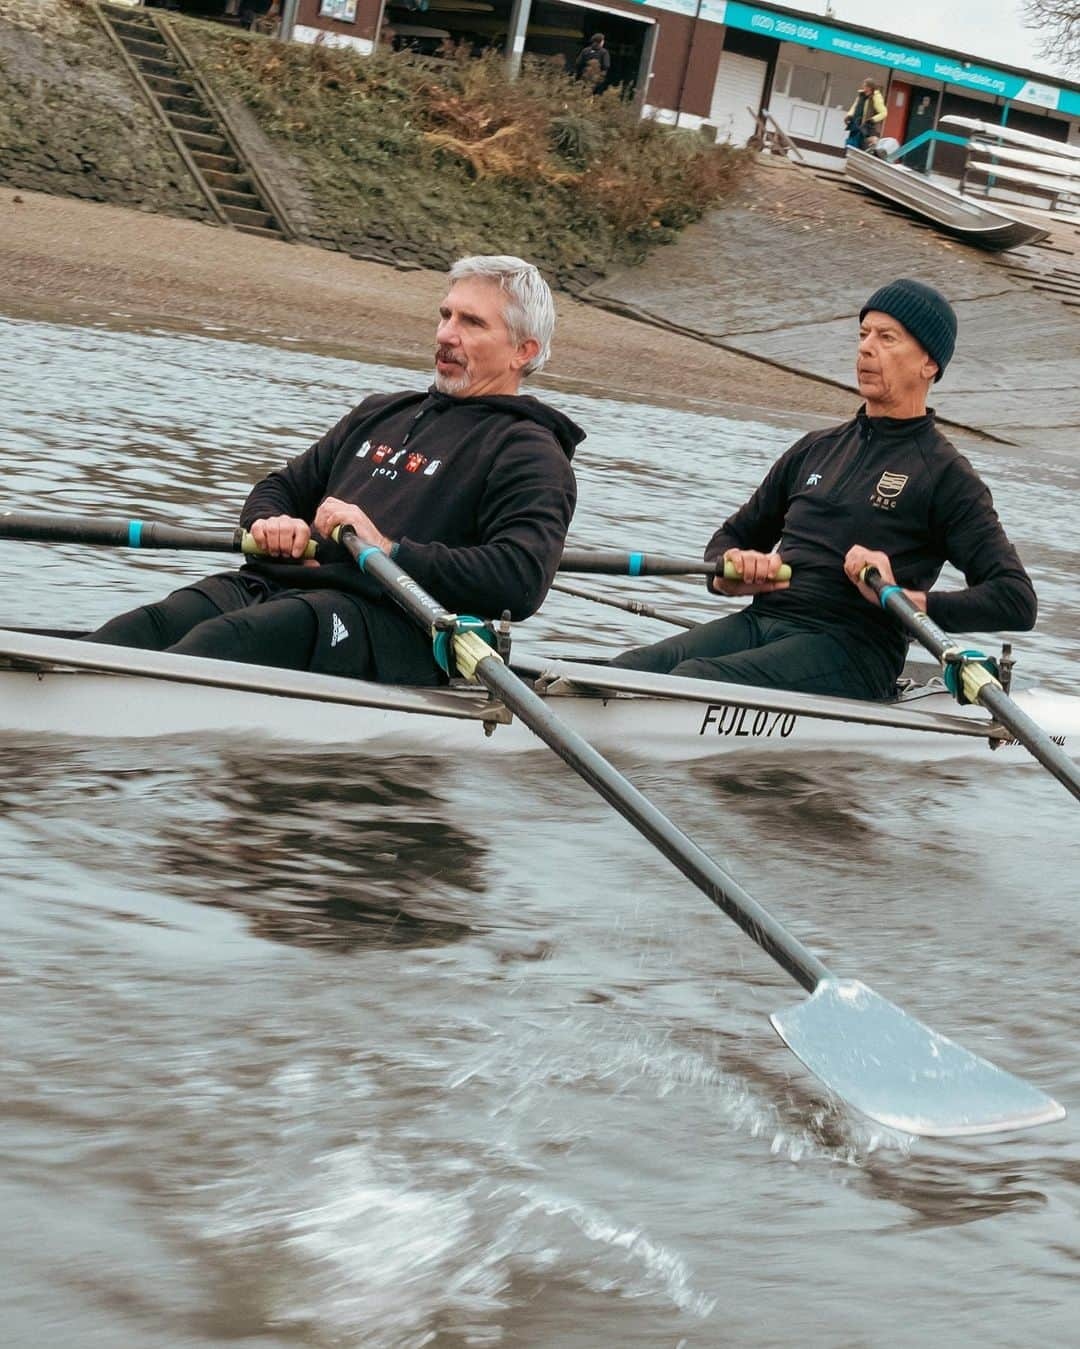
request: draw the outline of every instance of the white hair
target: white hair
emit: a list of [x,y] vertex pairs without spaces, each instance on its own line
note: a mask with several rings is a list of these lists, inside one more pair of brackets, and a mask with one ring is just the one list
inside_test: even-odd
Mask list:
[[449,270],[450,284],[474,277],[489,280],[497,284],[508,298],[504,308],[504,319],[515,345],[531,339],[539,343],[541,351],[522,367],[522,375],[529,375],[542,370],[550,355],[550,346],[555,324],[555,308],[550,288],[536,267],[520,258],[512,255],[479,255],[458,259]]

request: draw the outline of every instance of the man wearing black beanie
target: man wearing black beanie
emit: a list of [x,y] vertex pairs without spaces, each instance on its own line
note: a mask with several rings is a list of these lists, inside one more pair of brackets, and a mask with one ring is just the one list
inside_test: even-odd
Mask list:
[[[861,309],[856,374],[864,404],[850,422],[805,436],[778,460],[752,497],[721,526],[704,552],[722,570],[709,584],[719,594],[754,597],[743,611],[616,657],[616,666],[766,687],[874,699],[892,697],[906,655],[907,639],[858,574],[872,564],[944,629],[954,631],[1027,630],[1034,626],[1037,608],[1033,587],[995,512],[989,490],[968,462],[939,431],[926,398],[953,356],[957,329],[956,313],[938,290],[915,280],[899,279],[879,288]],[[946,560],[964,573],[966,589],[932,590]],[[733,562],[741,579],[723,580],[722,562]],[[781,562],[791,565],[791,581],[778,580]]]

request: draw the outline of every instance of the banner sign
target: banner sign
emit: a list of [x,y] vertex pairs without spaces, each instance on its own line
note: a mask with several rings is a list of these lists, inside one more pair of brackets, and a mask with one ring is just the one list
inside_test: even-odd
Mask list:
[[1020,75],[962,59],[903,45],[893,40],[841,29],[817,21],[814,15],[793,15],[730,0],[668,0],[646,0],[651,7],[687,14],[781,41],[798,44],[870,64],[885,66],[913,79],[940,81],[1011,101],[1034,105],[1072,115],[1080,115],[1080,92],[1035,82]]

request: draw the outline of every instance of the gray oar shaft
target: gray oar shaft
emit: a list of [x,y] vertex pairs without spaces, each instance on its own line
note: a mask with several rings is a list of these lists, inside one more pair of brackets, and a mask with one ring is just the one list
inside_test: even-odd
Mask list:
[[656,608],[639,600],[604,595],[559,581],[554,581],[550,588],[558,592],[584,599],[639,616],[659,620],[688,630],[699,625],[696,622]]
[[70,517],[31,512],[2,512],[0,516],[0,538],[95,546],[237,552],[241,550],[243,532],[239,529],[194,529],[157,522],[105,517]]
[[[669,557],[641,552],[625,552],[608,550],[568,548],[564,550],[558,570],[562,572],[633,576],[716,576],[721,564],[697,559]],[[734,563],[725,560],[721,566],[726,580],[740,580],[741,574]],[[775,578],[783,582],[791,579],[791,567],[781,562]]]
[[995,683],[984,686],[979,695],[979,701],[1032,755],[1041,764],[1080,801],[1080,771],[1059,745],[1035,722]]
[[520,720],[626,819],[714,903],[734,921],[807,991],[812,992],[822,980],[830,977],[828,969],[710,857],[655,806],[584,739],[553,715],[546,702],[521,682],[502,662],[488,659],[477,665],[477,679],[516,714]]
[[639,552],[567,548],[563,553],[558,570],[562,572],[576,572],[584,574],[636,576],[658,575],[677,576],[711,576],[716,574],[716,565],[692,558],[674,558]]
[[[30,512],[2,512],[0,516],[0,538],[90,546],[108,546],[141,549],[167,549],[181,551],[235,552],[249,556],[268,557],[249,533],[241,528],[225,529],[197,529],[154,521],[101,517],[69,517]],[[318,546],[314,540],[308,542],[303,557],[317,557]]]
[[[477,662],[474,677],[503,702],[516,716],[652,843],[715,904],[731,917],[754,941],[808,991],[831,976],[827,968],[623,776],[597,750],[553,714],[549,706],[494,654]],[[380,582],[401,607],[425,629],[452,631],[457,617],[447,611],[381,551],[361,544],[352,530],[344,528],[339,539],[357,560],[366,574]]]
[[[973,699],[983,706],[1059,781],[1080,801],[1080,770],[1048,734],[1017,705],[992,676],[984,675],[972,690]],[[955,662],[962,666],[979,667],[981,662],[963,660],[957,641],[914,605],[901,589],[889,585],[875,568],[868,568],[865,574],[866,583],[882,598],[883,606],[897,618],[905,629],[944,665]]]

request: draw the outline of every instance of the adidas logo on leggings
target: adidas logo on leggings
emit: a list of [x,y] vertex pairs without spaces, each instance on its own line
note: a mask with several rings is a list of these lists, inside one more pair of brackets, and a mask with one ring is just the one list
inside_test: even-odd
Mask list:
[[339,615],[335,612],[333,615],[331,641],[331,647],[335,647],[341,642],[349,637],[349,632]]

